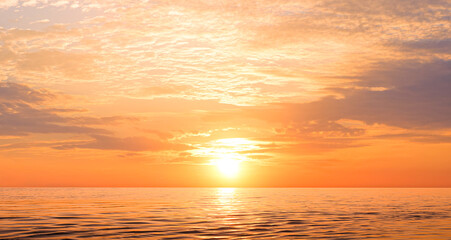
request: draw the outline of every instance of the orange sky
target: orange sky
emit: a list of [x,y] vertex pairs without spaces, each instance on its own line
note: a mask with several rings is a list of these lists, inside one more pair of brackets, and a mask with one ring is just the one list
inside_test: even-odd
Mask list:
[[[203,1],[15,0],[0,1],[0,186],[144,186],[327,187],[451,187],[451,82],[449,2],[437,0],[361,1],[356,0],[256,1]],[[227,176],[216,165],[220,161],[240,163],[237,175]]]

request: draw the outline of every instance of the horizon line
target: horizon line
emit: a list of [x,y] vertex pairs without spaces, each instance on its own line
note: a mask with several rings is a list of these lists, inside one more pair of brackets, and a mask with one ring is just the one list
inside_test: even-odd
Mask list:
[[0,186],[0,188],[241,188],[245,189],[254,188],[329,188],[327,189],[334,188],[391,188],[418,188],[416,189],[423,188],[451,188],[451,186],[359,186],[353,187],[354,186],[331,187],[318,186],[300,187],[302,186],[292,187],[289,186],[285,187],[257,187],[259,186],[253,187],[244,187],[222,186],[213,187],[211,186],[207,187],[203,186],[149,186]]

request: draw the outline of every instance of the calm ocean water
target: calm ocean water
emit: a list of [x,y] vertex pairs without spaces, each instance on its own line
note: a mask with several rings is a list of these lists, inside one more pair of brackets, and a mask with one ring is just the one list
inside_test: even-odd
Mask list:
[[114,238],[181,239],[261,239],[265,238],[282,239],[361,239],[372,238],[395,239],[451,239],[451,189],[357,189],[267,188],[258,189],[174,188],[0,188],[0,239],[75,239],[86,238],[91,239]]

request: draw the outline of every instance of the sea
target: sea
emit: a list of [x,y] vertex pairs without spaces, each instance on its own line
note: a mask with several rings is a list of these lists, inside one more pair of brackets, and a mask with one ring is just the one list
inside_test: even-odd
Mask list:
[[0,188],[0,239],[197,239],[447,239],[451,239],[451,188]]

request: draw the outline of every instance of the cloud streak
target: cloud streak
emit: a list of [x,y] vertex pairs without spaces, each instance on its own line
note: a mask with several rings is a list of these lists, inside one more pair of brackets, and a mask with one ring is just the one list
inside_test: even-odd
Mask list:
[[79,144],[72,144],[57,146],[53,148],[63,150],[75,148],[100,149],[103,150],[112,150],[135,151],[150,151],[154,152],[163,151],[182,151],[190,149],[190,147],[186,145],[182,144],[171,143],[145,137],[133,137],[119,138],[110,136],[102,135],[92,135],[95,141],[90,141],[85,143]]
[[81,125],[75,125],[67,124],[70,120],[55,113],[55,109],[38,107],[38,104],[55,98],[56,96],[48,91],[43,89],[33,89],[25,85],[9,82],[0,82],[0,135],[6,135],[17,136],[26,135],[34,133],[74,133],[78,134],[97,133],[107,133],[108,131],[101,129],[92,128]]

